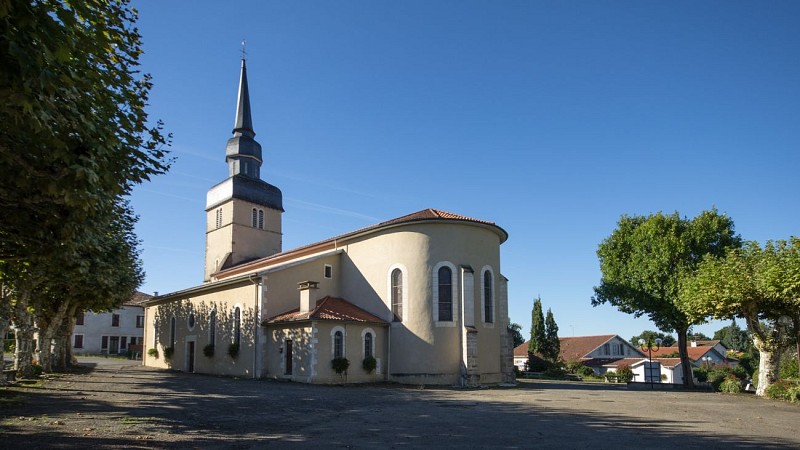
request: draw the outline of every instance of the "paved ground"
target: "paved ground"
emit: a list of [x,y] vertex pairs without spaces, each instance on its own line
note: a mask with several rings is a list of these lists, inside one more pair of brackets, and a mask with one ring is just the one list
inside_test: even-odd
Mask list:
[[19,404],[0,408],[0,448],[38,448],[251,448],[296,446],[307,447],[425,447],[594,448],[800,448],[800,406],[742,395],[733,396],[702,392],[669,392],[629,391],[620,385],[540,382],[522,382],[519,387],[475,390],[386,386],[321,386],[181,374],[132,366],[127,360],[83,360],[95,370],[53,379],[43,385],[0,391],[6,400],[24,390]]

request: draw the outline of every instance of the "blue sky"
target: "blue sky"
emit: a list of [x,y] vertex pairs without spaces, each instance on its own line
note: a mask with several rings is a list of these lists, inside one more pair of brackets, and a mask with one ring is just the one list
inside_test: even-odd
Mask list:
[[[172,150],[177,159],[170,173],[136,188],[131,199],[140,219],[137,227],[147,278],[142,291],[170,292],[202,283],[206,190],[228,176],[223,153],[233,125],[242,38],[247,40],[248,71],[255,132],[265,152],[261,178],[283,189],[285,250],[430,207],[496,222],[511,234],[502,248],[502,272],[509,280],[509,314],[528,334],[532,301],[538,295],[555,316],[562,336],[616,333],[626,338],[655,326],[608,306],[592,307],[589,301],[600,276],[596,247],[612,232],[620,215],[678,211],[689,218],[712,206],[731,216],[744,239],[763,241],[800,234],[800,179],[797,175],[800,158],[800,2],[706,2],[422,1],[160,2],[134,1],[144,42],[141,70],[155,78],[148,112],[174,134]],[[709,335],[725,324],[715,323],[695,328]]]

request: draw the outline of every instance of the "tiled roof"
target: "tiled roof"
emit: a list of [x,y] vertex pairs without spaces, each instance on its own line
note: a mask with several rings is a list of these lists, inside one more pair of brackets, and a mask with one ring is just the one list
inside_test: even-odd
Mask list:
[[[583,359],[591,352],[617,335],[612,334],[610,335],[586,336],[574,337],[566,337],[560,338],[560,358],[565,362]],[[514,357],[520,357],[527,356],[528,342],[527,341],[514,349]]]
[[[708,352],[713,350],[713,347],[703,346],[705,347],[687,347],[688,356],[692,361],[696,361],[703,357]],[[679,352],[677,345],[672,347],[662,347],[658,350],[654,350],[652,353],[653,357],[660,357],[664,355],[668,355]]]
[[561,358],[566,362],[581,359],[601,345],[615,337],[616,335],[612,335],[585,336],[560,338]]
[[675,367],[681,363],[680,358],[657,358],[653,357],[654,361],[658,361],[662,366],[670,368],[674,368]]
[[130,300],[124,303],[124,305],[131,306],[143,306],[142,303],[149,300],[153,298],[153,296],[139,291],[136,291],[133,296]]
[[341,298],[327,296],[318,300],[314,309],[305,313],[300,313],[298,308],[288,312],[273,317],[264,321],[264,324],[271,324],[312,320],[346,321],[351,322],[375,323],[389,325],[387,322]]
[[242,268],[249,266],[273,261],[292,256],[294,254],[300,254],[305,250],[315,247],[333,243],[352,236],[386,227],[407,223],[423,221],[437,221],[447,220],[471,222],[490,226],[495,228],[501,237],[501,243],[505,241],[508,237],[507,232],[496,224],[492,222],[473,218],[436,209],[429,208],[423,210],[373,225],[327,239],[273,255],[266,257],[241,263],[218,272],[215,276],[220,277],[225,277],[227,272],[240,272]]
[[691,342],[695,342],[697,347],[712,347],[721,342],[719,341],[721,340],[699,340],[695,341],[691,341],[689,342],[689,346],[691,346]]

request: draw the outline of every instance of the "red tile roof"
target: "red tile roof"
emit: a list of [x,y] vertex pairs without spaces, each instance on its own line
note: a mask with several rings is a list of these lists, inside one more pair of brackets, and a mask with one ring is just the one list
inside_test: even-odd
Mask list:
[[662,366],[666,367],[670,367],[674,368],[675,367],[681,363],[680,358],[657,358],[653,357],[654,361],[658,361]]
[[[603,344],[618,335],[610,334],[612,335],[585,336],[575,337],[566,337],[560,338],[560,357],[563,361],[567,362],[581,359]],[[514,357],[520,357],[527,356],[528,342],[524,343],[514,349]]]
[[221,270],[213,275],[216,277],[227,277],[229,272],[233,273],[237,273],[241,272],[243,268],[262,263],[281,259],[294,254],[299,254],[308,249],[318,246],[329,244],[366,232],[377,230],[381,228],[407,223],[423,221],[460,221],[476,223],[493,227],[501,238],[501,243],[508,239],[508,234],[504,229],[492,222],[473,218],[436,209],[430,208],[366,227],[321,241],[306,245],[290,250],[266,257],[241,263],[237,265]]
[[273,317],[264,321],[264,324],[271,324],[312,320],[342,321],[383,324],[388,325],[387,322],[341,298],[327,296],[318,300],[314,309],[305,313],[300,313],[298,308],[288,312]]
[[[688,356],[692,361],[696,361],[703,357],[707,353],[713,349],[713,347],[707,346],[701,347],[687,347]],[[654,358],[679,352],[677,345],[672,347],[662,347],[658,350],[654,350],[652,354]]]

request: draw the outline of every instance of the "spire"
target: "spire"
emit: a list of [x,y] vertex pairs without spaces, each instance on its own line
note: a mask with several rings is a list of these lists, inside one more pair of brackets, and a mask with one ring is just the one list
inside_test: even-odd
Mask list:
[[251,137],[255,136],[252,124],[250,103],[246,69],[246,62],[243,51],[237,104],[235,122],[233,131],[234,136],[245,135]]

